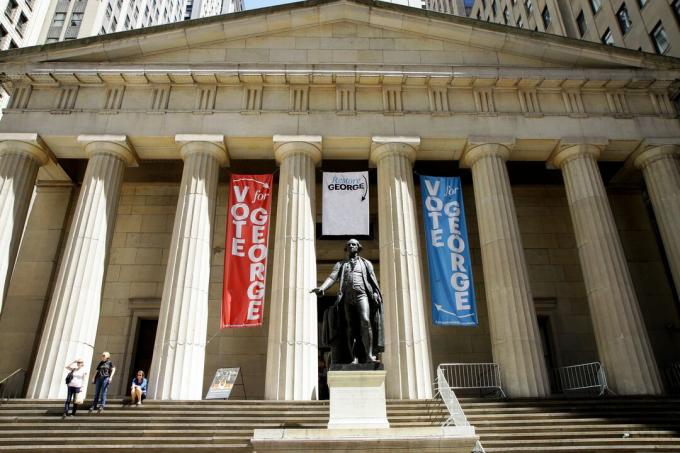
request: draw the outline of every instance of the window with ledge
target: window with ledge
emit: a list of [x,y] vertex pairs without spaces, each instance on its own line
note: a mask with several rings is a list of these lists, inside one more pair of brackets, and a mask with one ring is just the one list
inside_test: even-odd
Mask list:
[[5,15],[12,21],[15,14],[18,9],[18,4],[16,0],[10,0],[7,4],[5,11]]
[[618,23],[621,30],[621,33],[625,35],[631,28],[632,24],[629,13],[627,7],[625,3],[623,3],[616,14]]
[[52,24],[53,27],[63,27],[65,21],[66,15],[67,14],[62,12],[60,13],[55,13]]
[[582,9],[576,19],[577,26],[579,31],[579,36],[582,37],[584,36],[587,30],[587,26],[586,21],[583,10]]
[[510,23],[510,13],[508,8],[507,5],[504,9],[503,16],[504,22],[506,25]]
[[638,4],[640,9],[644,8],[649,1],[647,0],[638,0]]
[[492,9],[493,16],[496,17],[497,15],[498,9],[497,0],[493,0],[491,5]]
[[544,26],[546,30],[550,24],[551,20],[550,13],[547,5],[546,4],[542,12],[542,18]]
[[518,20],[517,25],[519,28],[524,28],[524,23],[522,17],[521,16]]
[[602,4],[601,0],[589,0],[590,6],[593,13],[593,14],[597,14],[601,9],[602,8]]
[[658,54],[665,54],[670,46],[670,43],[666,32],[661,21],[659,21],[654,28],[650,34],[650,37],[654,45],[655,49]]
[[73,12],[71,16],[70,25],[72,27],[79,27],[82,21],[84,12]]
[[533,7],[532,0],[524,0],[524,5],[527,13],[527,17],[531,15],[533,11]]
[[680,22],[680,0],[674,0],[671,6],[673,10],[677,21]]
[[602,43],[608,45],[615,45],[613,34],[610,28],[607,28],[603,35],[602,34],[601,41]]

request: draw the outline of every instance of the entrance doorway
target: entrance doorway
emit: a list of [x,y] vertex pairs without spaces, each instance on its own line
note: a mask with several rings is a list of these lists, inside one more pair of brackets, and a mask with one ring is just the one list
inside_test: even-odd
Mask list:
[[554,343],[552,335],[552,330],[550,320],[550,316],[546,315],[538,315],[537,318],[539,331],[541,339],[545,365],[546,365],[550,383],[551,393],[557,393],[561,392],[555,374],[555,369],[557,368],[557,364],[554,347]]
[[158,321],[157,319],[143,319],[139,318],[137,323],[136,336],[130,370],[128,379],[135,375],[136,371],[141,370],[148,376],[149,371],[151,364]]

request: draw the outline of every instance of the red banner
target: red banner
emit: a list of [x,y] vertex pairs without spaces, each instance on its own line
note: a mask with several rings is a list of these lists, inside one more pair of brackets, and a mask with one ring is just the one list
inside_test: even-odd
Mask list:
[[242,175],[232,174],[227,215],[227,229],[225,247],[225,257],[221,319],[221,328],[261,326],[263,317],[269,224],[273,175]]

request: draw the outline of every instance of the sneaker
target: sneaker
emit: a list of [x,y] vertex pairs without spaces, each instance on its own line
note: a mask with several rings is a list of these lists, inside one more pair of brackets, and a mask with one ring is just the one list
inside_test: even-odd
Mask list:
[[88,413],[91,414],[94,410],[93,406],[92,408],[91,406],[88,410]]
[[136,403],[136,406],[141,406],[142,405],[141,401],[140,401]]
[[62,419],[65,419],[67,416],[67,414],[65,413],[63,414],[62,415]]
[[99,407],[97,411],[98,414],[101,414],[102,413],[104,409],[101,407]]

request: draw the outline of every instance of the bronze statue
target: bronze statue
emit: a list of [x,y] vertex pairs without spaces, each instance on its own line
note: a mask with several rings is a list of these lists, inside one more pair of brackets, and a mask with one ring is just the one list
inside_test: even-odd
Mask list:
[[336,302],[324,314],[321,338],[321,346],[328,346],[331,351],[330,364],[336,364],[376,362],[376,354],[384,351],[384,337],[382,297],[372,263],[358,255],[362,248],[358,240],[350,239],[345,246],[347,258],[336,263],[331,273],[321,286],[310,291],[320,296],[338,280],[339,286]]

